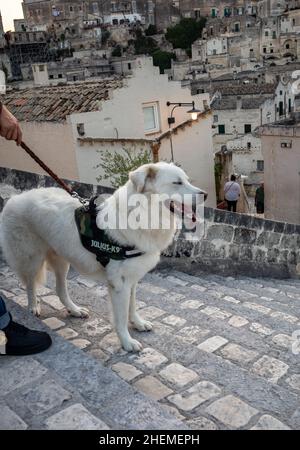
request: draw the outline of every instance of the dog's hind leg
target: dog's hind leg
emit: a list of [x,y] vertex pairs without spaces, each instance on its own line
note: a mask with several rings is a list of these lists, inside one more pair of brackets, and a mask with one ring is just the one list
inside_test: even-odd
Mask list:
[[25,284],[27,293],[28,301],[28,308],[31,313],[38,317],[41,315],[41,310],[40,301],[36,295],[36,289],[38,284],[44,284],[46,276],[45,259],[45,254],[36,255],[32,254],[30,261],[28,259],[27,264],[24,264],[21,268],[22,262],[21,260],[17,261],[19,266],[17,270],[20,277]]
[[85,318],[89,317],[89,311],[85,308],[77,306],[70,298],[68,293],[67,284],[67,276],[69,269],[70,265],[65,259],[58,255],[53,251],[49,251],[47,255],[47,261],[50,266],[54,272],[56,277],[56,290],[57,294],[61,301],[68,311],[72,316],[77,317]]
[[41,314],[40,300],[37,298],[36,293],[36,288],[34,280],[33,282],[29,282],[26,287],[27,287],[28,307],[29,311],[36,316],[39,317]]
[[145,320],[140,317],[136,310],[136,289],[137,285],[135,283],[131,289],[130,303],[129,310],[129,319],[133,326],[139,331],[148,331],[152,330],[153,327],[151,322]]
[[125,282],[120,282],[118,286],[110,284],[109,286],[109,290],[112,303],[114,319],[116,331],[118,335],[122,345],[125,350],[130,351],[139,351],[142,349],[142,345],[138,341],[133,339],[130,335],[128,329],[129,308],[131,291],[131,286]]

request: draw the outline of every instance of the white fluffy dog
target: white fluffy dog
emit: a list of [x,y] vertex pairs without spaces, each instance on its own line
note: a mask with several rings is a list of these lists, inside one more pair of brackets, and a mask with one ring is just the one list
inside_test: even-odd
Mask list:
[[[172,241],[176,230],[176,223],[173,214],[170,222],[170,203],[162,202],[160,225],[149,229],[110,229],[106,232],[112,240],[122,246],[132,246],[141,251],[143,255],[121,261],[111,260],[105,268],[97,261],[95,255],[85,249],[81,243],[74,217],[75,210],[82,205],[60,188],[42,188],[29,191],[13,197],[7,202],[2,215],[1,238],[4,254],[10,266],[18,275],[27,288],[28,302],[29,309],[36,315],[40,315],[40,305],[36,295],[36,285],[45,281],[45,271],[47,267],[55,273],[57,294],[71,315],[78,317],[88,317],[88,310],[74,304],[68,294],[66,279],[70,264],[81,274],[95,280],[107,282],[111,299],[116,330],[124,349],[128,351],[138,351],[142,348],[141,344],[130,336],[128,329],[128,320],[138,331],[147,331],[152,329],[152,324],[142,319],[136,311],[136,286],[139,280],[158,263],[162,251],[167,248]],[[167,198],[177,193],[182,196],[190,195],[207,194],[189,183],[188,178],[182,169],[172,164],[161,163],[147,164],[130,173],[129,181],[102,204],[97,213],[97,226],[101,228],[108,213],[127,217],[131,210],[130,203],[135,194],[142,193],[147,200],[154,194],[165,194]],[[163,223],[168,223],[167,229],[161,229]],[[192,207],[185,203],[185,207]],[[149,208],[146,203],[145,209]]]

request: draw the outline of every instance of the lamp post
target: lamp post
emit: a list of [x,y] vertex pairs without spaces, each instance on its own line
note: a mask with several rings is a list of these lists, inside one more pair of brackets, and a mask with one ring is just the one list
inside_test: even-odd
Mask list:
[[191,114],[191,119],[193,120],[197,120],[198,116],[198,115],[201,111],[195,108],[195,103],[194,101],[192,102],[187,102],[189,103],[181,102],[177,102],[173,103],[171,102],[167,102],[167,107],[173,106],[171,113],[172,114],[168,117],[168,121],[170,132],[170,136],[171,154],[171,158],[173,163],[174,161],[174,157],[173,146],[171,130],[171,125],[175,123],[175,119],[173,116],[174,110],[179,107],[192,107],[192,109],[186,112],[190,114]]

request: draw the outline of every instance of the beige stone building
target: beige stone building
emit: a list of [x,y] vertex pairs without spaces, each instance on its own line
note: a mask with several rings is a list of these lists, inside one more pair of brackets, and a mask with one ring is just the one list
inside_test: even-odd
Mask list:
[[[192,96],[190,90],[182,88],[180,82],[170,82],[167,75],[159,75],[159,69],[153,66],[151,58],[140,58],[131,77],[116,77],[98,82],[46,87],[14,91],[6,95],[5,101],[10,110],[20,120],[24,135],[24,141],[61,177],[98,185],[98,177],[104,175],[103,169],[98,167],[101,157],[101,153],[107,150],[119,153],[125,148],[130,151],[137,152],[148,149],[156,159],[171,160],[171,148],[173,148],[174,159],[189,175],[192,182],[209,192],[208,206],[215,206],[215,191],[212,134],[212,115],[208,108],[209,102],[208,94]],[[40,168],[19,148],[15,144],[0,140],[0,166],[37,173],[42,173]],[[168,122],[172,108],[167,106],[167,102],[194,102],[200,111],[196,120],[192,120],[188,111],[191,107],[176,108],[173,113],[175,122],[170,133]],[[110,180],[104,180],[101,184],[110,186]]]
[[264,179],[265,187],[265,218],[299,224],[300,222],[300,125],[299,116],[295,115],[294,117],[283,122],[262,126],[258,131],[261,137],[262,143],[262,151],[264,156],[265,166],[265,175]]

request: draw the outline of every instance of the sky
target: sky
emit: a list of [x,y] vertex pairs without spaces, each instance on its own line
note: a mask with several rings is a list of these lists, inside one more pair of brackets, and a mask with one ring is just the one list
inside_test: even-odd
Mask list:
[[22,0],[0,0],[0,9],[2,16],[5,31],[13,30],[13,19],[23,18],[23,13],[21,3],[22,5]]

